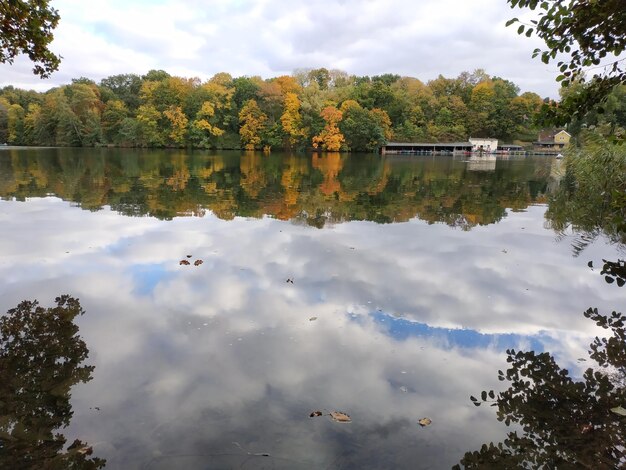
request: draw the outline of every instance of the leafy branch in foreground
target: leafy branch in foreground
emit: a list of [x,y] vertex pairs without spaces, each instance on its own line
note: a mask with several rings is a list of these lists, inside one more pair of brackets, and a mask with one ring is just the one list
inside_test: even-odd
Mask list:
[[625,58],[619,58],[626,48],[626,8],[623,0],[588,1],[584,0],[506,0],[512,8],[538,10],[538,18],[531,20],[530,25],[522,24],[517,17],[507,21],[507,26],[518,24],[518,34],[523,34],[529,37],[535,34],[545,42],[547,49],[535,49],[533,57],[540,56],[542,61],[547,64],[553,60],[559,60],[558,65],[560,73],[556,78],[564,88],[574,81],[585,81],[587,72],[591,72],[592,79],[584,94],[570,98],[559,106],[554,105],[543,111],[556,124],[566,124],[572,116],[582,117],[588,110],[607,96],[615,86],[626,82]]
[[35,64],[33,72],[42,78],[46,78],[59,67],[61,57],[56,55],[50,51],[49,46],[53,39],[53,31],[56,27],[60,18],[57,10],[49,6],[49,0],[2,0],[0,4],[0,62],[12,64],[15,57],[21,54],[26,54]]

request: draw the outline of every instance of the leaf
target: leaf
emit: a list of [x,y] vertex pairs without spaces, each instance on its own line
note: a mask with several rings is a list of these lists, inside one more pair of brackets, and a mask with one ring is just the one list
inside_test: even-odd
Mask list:
[[309,318],[309,321],[313,321],[317,320],[318,317],[314,317],[316,316]]
[[179,262],[179,265],[190,265],[190,262],[185,259],[184,259]]
[[203,264],[203,260],[199,259],[194,262],[194,266],[198,266],[202,264]]
[[593,261],[589,261],[587,265],[589,266],[587,267],[593,268]]
[[618,415],[622,416],[626,416],[626,409],[621,406],[620,406],[610,409],[610,411]]
[[423,427],[424,427],[428,426],[432,424],[432,420],[430,418],[424,417],[426,418],[421,418],[418,422],[419,425]]
[[331,418],[335,421],[343,423],[347,423],[352,421],[351,420],[350,416],[342,412],[334,411],[330,413]]
[[508,20],[505,24],[506,28],[507,27],[516,22],[519,21],[518,18],[515,18]]
[[321,416],[324,414],[321,411],[317,410],[310,413],[310,417],[316,417]]
[[517,31],[518,34],[522,34],[524,31],[525,27],[524,25],[520,25]]
[[486,391],[482,391],[481,393],[481,397],[483,401],[486,401],[487,399],[487,393]]

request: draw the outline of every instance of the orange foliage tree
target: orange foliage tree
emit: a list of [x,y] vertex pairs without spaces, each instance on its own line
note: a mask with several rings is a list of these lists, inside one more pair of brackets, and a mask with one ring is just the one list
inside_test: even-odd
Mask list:
[[318,148],[320,147],[324,150],[336,152],[340,150],[345,140],[344,136],[339,129],[338,125],[342,118],[343,114],[340,110],[333,106],[327,106],[319,113],[326,123],[324,128],[319,135],[313,137],[313,147]]

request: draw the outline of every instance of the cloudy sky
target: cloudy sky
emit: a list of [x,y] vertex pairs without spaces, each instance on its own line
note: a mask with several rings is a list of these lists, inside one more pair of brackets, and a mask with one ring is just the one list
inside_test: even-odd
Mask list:
[[61,21],[56,31],[52,49],[63,56],[61,67],[50,80],[41,80],[32,75],[30,63],[22,57],[12,65],[0,65],[0,84],[43,90],[81,76],[97,80],[119,73],[144,73],[151,69],[163,69],[172,74],[207,79],[217,72],[226,71],[234,76],[259,75],[265,78],[290,73],[296,68],[317,67],[338,68],[359,76],[392,73],[413,76],[426,81],[438,76],[455,77],[461,72],[483,67],[489,74],[513,80],[524,91],[534,91],[543,96],[557,97],[556,65],[546,65],[530,57],[534,48],[541,46],[540,40],[517,36],[515,27],[505,28],[505,21],[521,13],[511,10],[505,0],[289,0],[104,0],[86,3],[78,0],[53,0],[52,5],[59,10]]

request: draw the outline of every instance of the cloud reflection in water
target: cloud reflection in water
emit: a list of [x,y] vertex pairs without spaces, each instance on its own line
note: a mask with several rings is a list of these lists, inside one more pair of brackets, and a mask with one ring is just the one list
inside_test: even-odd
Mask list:
[[[509,214],[501,223],[464,232],[415,220],[389,225],[353,221],[322,230],[271,219],[176,218],[171,221],[123,217],[106,209],[93,214],[53,198],[0,202],[3,225],[0,271],[1,307],[5,309],[23,298],[48,299],[62,291],[78,297],[88,314],[79,323],[97,372],[92,382],[76,387],[72,398],[75,414],[67,433],[94,443],[94,451],[107,459],[107,468],[241,467],[318,468],[450,467],[466,450],[502,437],[504,426],[492,421],[490,410],[475,409],[467,399],[472,391],[497,387],[494,371],[505,366],[501,350],[504,344],[548,349],[568,362],[581,355],[595,330],[578,313],[588,306],[617,305],[617,292],[601,290],[604,280],[582,268],[587,261],[571,258],[568,245],[555,243],[553,234],[543,228],[543,207],[530,207],[527,212]],[[315,409],[345,411],[354,419],[348,426],[307,415]],[[599,259],[613,248],[598,244],[588,248],[587,257]],[[205,262],[200,266],[179,266],[178,261],[189,253]],[[434,424],[422,430],[416,421],[427,415]]]

